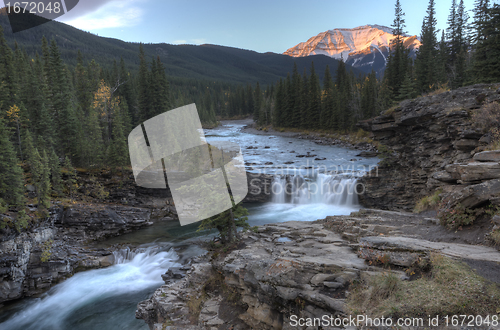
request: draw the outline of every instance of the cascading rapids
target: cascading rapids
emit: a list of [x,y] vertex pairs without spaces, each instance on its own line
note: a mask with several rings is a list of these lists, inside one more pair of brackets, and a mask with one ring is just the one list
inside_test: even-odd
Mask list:
[[[128,302],[126,295],[141,294],[145,290],[155,288],[163,283],[161,276],[171,267],[180,266],[176,261],[178,256],[173,249],[166,251],[158,246],[146,248],[140,248],[133,251],[127,248],[113,253],[115,260],[114,266],[81,272],[54,287],[40,298],[29,302],[22,311],[18,312],[5,322],[0,324],[0,329],[27,330],[55,329],[60,330],[69,329],[110,328],[106,324],[109,318],[114,327],[124,329],[133,329],[137,323],[142,327],[143,323],[137,322],[133,316],[133,310],[141,298],[135,297]],[[114,304],[116,313],[123,311],[124,315],[103,315],[102,319],[98,317],[108,304]],[[87,318],[85,312],[94,315],[92,319]]]
[[358,206],[358,197],[356,191],[357,178],[351,176],[341,175],[337,175],[317,174],[315,178],[310,178],[299,175],[293,175],[275,176],[271,189],[272,193],[272,202],[280,204],[284,203],[299,204],[310,204],[319,203],[343,206]]

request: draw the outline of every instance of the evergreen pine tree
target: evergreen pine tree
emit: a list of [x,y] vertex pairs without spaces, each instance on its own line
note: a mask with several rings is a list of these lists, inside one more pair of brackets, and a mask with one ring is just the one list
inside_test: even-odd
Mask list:
[[64,183],[67,188],[71,199],[73,198],[73,193],[74,187],[76,183],[76,172],[73,166],[72,165],[71,161],[67,155],[65,158],[64,167],[66,171],[67,175],[67,177],[64,181]]
[[409,53],[404,45],[405,23],[404,14],[399,0],[397,0],[395,7],[395,18],[392,25],[393,29],[393,34],[395,37],[391,42],[390,47],[390,51],[387,62],[386,71],[383,78],[386,79],[388,87],[390,88],[394,96],[399,96],[399,90],[405,78],[408,68],[408,62]]
[[493,4],[491,7],[486,9],[486,18],[482,21],[477,22],[478,29],[477,32],[477,43],[475,47],[473,67],[474,81],[488,83],[498,82],[500,75],[500,63],[497,58],[500,58],[500,4]]
[[[45,208],[50,208],[49,198],[51,185],[50,178],[50,172],[49,159],[45,150],[43,149],[41,157],[39,155],[41,163],[40,166],[41,173],[40,171],[39,183],[38,181],[39,186],[38,191],[39,191],[38,200],[39,208],[41,204]],[[38,153],[38,151],[35,152]]]
[[[415,70],[417,82],[417,90],[421,93],[430,91],[432,89],[437,87],[438,78],[436,77],[437,72],[436,68],[439,63],[437,59],[437,49],[436,26],[437,22],[435,18],[435,7],[434,0],[429,0],[429,4],[427,10],[427,15],[424,19],[422,26],[421,39],[422,43],[418,50],[415,62]],[[411,77],[406,73],[404,84],[406,84],[404,94],[413,94],[409,89],[411,86]]]
[[52,187],[56,194],[58,194],[58,195],[62,193],[62,186],[61,169],[59,159],[56,153],[55,152],[54,148],[51,148],[51,153],[49,159],[49,165],[51,177],[51,183]]
[[365,79],[361,87],[361,110],[363,114],[363,118],[366,119],[376,116],[377,114],[376,110],[377,108],[378,89],[377,82],[376,74],[373,70]]
[[463,85],[465,78],[465,69],[466,71],[465,63],[466,59],[465,54],[467,50],[467,46],[465,40],[465,32],[464,30],[466,26],[468,18],[464,5],[463,0],[461,0],[457,6],[456,0],[452,0],[452,5],[450,9],[450,13],[448,19],[447,37],[450,43],[448,55],[449,80],[453,89]]
[[301,76],[298,71],[297,65],[294,61],[294,66],[292,74],[292,87],[293,107],[294,108],[290,109],[291,113],[291,126],[297,128],[301,126],[302,122],[302,88],[303,88]]
[[151,109],[151,100],[149,86],[150,86],[149,79],[149,72],[142,43],[140,45],[139,52],[140,64],[139,68],[138,81],[138,95],[139,117],[140,121],[145,121],[151,117],[150,113]]
[[436,77],[438,84],[443,85],[447,84],[448,80],[447,75],[447,67],[448,51],[446,43],[445,34],[444,29],[442,32],[441,39],[439,43],[438,56],[437,55],[436,70]]
[[306,125],[310,128],[316,128],[320,126],[321,104],[321,89],[319,79],[315,72],[314,66],[314,62],[311,62],[311,72],[309,80],[309,100],[308,104],[309,106],[307,112],[307,118]]
[[320,120],[322,128],[327,129],[331,129],[335,124],[332,122],[335,110],[335,99],[334,90],[335,88],[331,74],[329,66],[327,64],[325,71],[323,82],[322,105],[321,119]]
[[10,205],[14,205],[20,208],[25,204],[23,171],[18,164],[18,160],[13,146],[9,138],[9,133],[4,123],[4,121],[0,116],[0,198]]
[[253,118],[256,123],[260,123],[262,120],[260,117],[262,107],[263,103],[262,94],[259,83],[257,81],[256,86],[254,92],[254,101],[255,105],[254,109]]
[[286,105],[285,94],[285,84],[281,78],[278,83],[276,88],[277,88],[274,108],[273,113],[273,123],[272,121],[273,126],[278,127],[282,127],[283,125],[283,121],[282,119],[284,111]]
[[352,93],[350,80],[346,68],[344,61],[340,61],[337,69],[336,76],[337,100],[337,110],[336,121],[337,125],[336,129],[346,131],[350,129],[351,119],[351,115],[349,106],[352,98]]
[[307,112],[309,108],[309,104],[310,100],[309,94],[310,90],[309,85],[309,80],[306,69],[304,67],[304,71],[302,76],[302,80],[301,111],[301,123],[300,127],[303,128],[307,127]]
[[0,93],[0,104],[2,111],[0,111],[0,116],[3,116],[7,110],[12,106],[17,103],[17,99],[16,94],[18,90],[17,79],[16,80],[17,75],[15,71],[13,55],[12,49],[8,45],[3,33],[3,29],[0,25],[0,80],[1,84]]

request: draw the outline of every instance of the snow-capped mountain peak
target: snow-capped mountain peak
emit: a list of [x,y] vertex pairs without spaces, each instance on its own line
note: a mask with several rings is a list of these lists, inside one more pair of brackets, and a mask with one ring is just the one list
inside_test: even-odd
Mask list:
[[[372,69],[379,73],[384,70],[389,52],[389,46],[395,37],[392,33],[393,29],[385,26],[377,25],[366,25],[354,28],[339,28],[326,31],[319,34],[311,38],[306,42],[302,42],[295,46],[287,50],[284,54],[294,57],[301,57],[320,54],[332,57],[338,59],[342,58],[345,62],[366,72],[371,72]],[[406,35],[404,38],[405,45],[411,49],[411,55],[414,56],[416,50],[420,47],[420,42],[416,36],[410,36]]]

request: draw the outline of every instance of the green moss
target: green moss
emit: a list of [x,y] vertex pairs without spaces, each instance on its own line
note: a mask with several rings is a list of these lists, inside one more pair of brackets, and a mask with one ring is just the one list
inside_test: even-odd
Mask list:
[[41,262],[45,262],[49,261],[52,254],[51,250],[52,248],[53,240],[51,239],[52,240],[45,241],[42,247]]

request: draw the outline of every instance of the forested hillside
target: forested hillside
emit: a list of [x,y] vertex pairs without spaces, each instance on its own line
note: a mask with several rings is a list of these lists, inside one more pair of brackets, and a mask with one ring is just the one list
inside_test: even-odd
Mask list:
[[[19,228],[26,225],[26,197],[42,211],[48,206],[49,195],[53,198],[70,194],[73,186],[73,166],[89,169],[103,168],[114,169],[129,166],[127,136],[131,129],[145,120],[176,107],[195,102],[204,126],[215,125],[218,118],[234,118],[252,115],[259,125],[345,132],[352,131],[358,121],[395,109],[402,100],[478,82],[498,82],[500,77],[500,5],[484,0],[477,0],[471,25],[462,1],[452,3],[447,30],[437,44],[434,0],[430,0],[422,31],[422,43],[415,61],[411,60],[402,40],[404,29],[404,12],[397,0],[393,27],[395,36],[384,79],[378,80],[375,74],[360,75],[342,62],[321,55],[294,59],[283,55],[258,53],[233,48],[209,45],[199,46],[145,45],[98,37],[57,22],[42,24],[43,30],[33,29],[14,35],[9,31],[0,30],[0,214],[10,209],[19,218],[9,222]],[[6,16],[0,15],[1,26],[6,25]],[[26,184],[34,188],[30,195],[26,193]]]
[[320,129],[332,131],[348,131],[354,129],[356,123],[360,120],[373,117],[385,111],[390,112],[397,108],[400,101],[433,93],[438,93],[477,83],[495,83],[500,81],[500,4],[492,4],[487,0],[476,0],[473,17],[468,16],[463,0],[457,1],[453,0],[448,20],[448,28],[441,32],[441,41],[437,42],[437,35],[434,0],[429,1],[426,16],[423,21],[421,36],[421,44],[414,61],[410,55],[411,50],[406,47],[404,42],[405,30],[405,14],[399,0],[396,0],[395,17],[392,25],[394,37],[383,78],[378,80],[374,72],[366,76],[359,77],[349,72],[342,63],[337,67],[334,79],[330,78],[328,70],[324,75],[321,89],[318,74],[311,67],[310,74],[301,75],[297,67],[286,79],[278,81],[276,86],[265,93],[266,102],[254,116],[260,125],[269,125],[306,129]]
[[[165,67],[166,73],[173,84],[177,84],[178,79],[191,79],[232,83],[253,84],[258,82],[262,85],[274,83],[280,78],[284,78],[292,68],[295,61],[298,65],[300,70],[310,66],[311,61],[315,62],[317,68],[322,75],[327,64],[335,71],[339,61],[323,56],[317,56],[301,59],[294,59],[286,55],[271,53],[258,53],[253,51],[213,45],[174,45],[162,43],[160,44],[145,44],[144,49],[147,59],[159,56]],[[13,34],[4,8],[0,16],[0,23],[4,29],[5,37],[10,47],[14,48],[15,42],[32,57],[39,50],[41,38],[45,36],[48,40],[54,39],[60,48],[61,58],[65,64],[74,67],[77,63],[77,54],[80,50],[84,63],[94,60],[105,68],[110,68],[114,61],[120,62],[120,57],[124,59],[127,70],[137,73],[140,63],[137,55],[139,44],[127,42],[116,39],[102,37],[79,30],[71,26],[55,21],[49,22],[32,29]],[[25,14],[25,20],[35,20],[40,18],[30,14]],[[354,73],[359,74],[362,72],[356,69]]]

